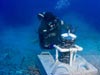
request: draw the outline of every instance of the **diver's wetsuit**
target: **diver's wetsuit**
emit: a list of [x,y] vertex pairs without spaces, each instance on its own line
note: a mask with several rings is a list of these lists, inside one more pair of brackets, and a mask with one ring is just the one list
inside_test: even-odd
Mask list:
[[[53,15],[52,13],[48,12],[46,12],[43,16],[45,17],[42,17],[40,26],[38,30],[40,44],[41,48],[46,49],[53,49],[53,45],[56,44],[58,44],[60,42],[61,38],[60,34],[61,36],[61,20],[60,20]],[[51,24],[52,26],[53,27],[50,26]]]

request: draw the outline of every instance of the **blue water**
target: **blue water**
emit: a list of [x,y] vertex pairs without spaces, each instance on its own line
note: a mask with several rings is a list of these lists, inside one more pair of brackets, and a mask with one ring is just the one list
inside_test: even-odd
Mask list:
[[[71,24],[76,27],[77,27],[77,31],[76,33],[78,37],[76,43],[82,46],[85,49],[79,54],[96,54],[94,55],[100,54],[100,31],[100,21],[99,23],[100,17],[100,0],[59,0],[0,0],[0,75],[8,75],[8,72],[12,72],[20,69],[20,67],[22,67],[26,69],[27,66],[32,66],[31,62],[32,63],[34,63],[35,58],[37,54],[39,54],[41,50],[39,47],[38,41],[34,42],[38,37],[37,30],[39,26],[39,22],[37,18],[37,14],[40,12],[46,11],[50,11],[52,12],[61,19],[65,21],[66,23]],[[12,75],[17,75],[14,73],[12,73]],[[21,65],[23,66],[20,66]]]

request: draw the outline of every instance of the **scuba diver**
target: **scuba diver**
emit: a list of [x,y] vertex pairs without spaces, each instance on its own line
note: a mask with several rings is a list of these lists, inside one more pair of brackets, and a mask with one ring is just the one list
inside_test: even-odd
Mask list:
[[63,25],[63,21],[59,19],[54,15],[50,12],[42,12],[44,13],[40,13],[39,12],[38,17],[40,21],[40,26],[38,30],[40,44],[41,48],[46,49],[53,49],[53,45],[56,44],[58,44],[60,40],[61,31],[61,27],[60,29],[61,25]]
[[[39,38],[40,46],[42,49],[53,49],[54,47],[53,46],[54,44],[59,45],[59,42],[60,44],[62,40],[61,35],[62,31],[65,29],[65,31],[67,31],[72,28],[68,25],[64,25],[64,22],[50,12],[43,12],[41,13],[40,13],[37,15],[39,20],[40,20],[40,25],[38,29]],[[64,29],[63,28],[64,26]]]

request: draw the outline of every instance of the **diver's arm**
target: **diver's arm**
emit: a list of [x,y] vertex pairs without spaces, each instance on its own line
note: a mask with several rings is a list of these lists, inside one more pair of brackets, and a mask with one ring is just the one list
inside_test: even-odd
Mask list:
[[63,19],[62,21],[61,19],[61,26],[63,31],[67,31],[71,29],[71,25],[69,24],[64,23]]
[[69,29],[70,31],[71,25],[69,24],[67,24],[63,22],[65,21],[61,20],[61,24],[64,30],[68,31]]
[[75,33],[77,29],[77,27],[74,27],[70,24],[64,24],[62,29],[63,29],[68,32],[70,30],[71,33]]

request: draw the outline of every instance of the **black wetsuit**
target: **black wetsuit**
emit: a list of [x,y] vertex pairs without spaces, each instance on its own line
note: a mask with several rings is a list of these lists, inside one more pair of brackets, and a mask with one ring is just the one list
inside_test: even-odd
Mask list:
[[[53,16],[49,16],[51,17],[49,18],[46,17],[46,20],[44,17],[41,21],[41,22],[40,26],[38,30],[39,38],[41,48],[46,49],[53,49],[53,45],[56,44],[58,44],[60,42],[61,38],[61,21],[55,17],[51,18]],[[52,28],[54,29],[50,28],[50,26],[48,26],[48,23],[51,22],[56,25]],[[56,20],[56,22],[53,21]]]

